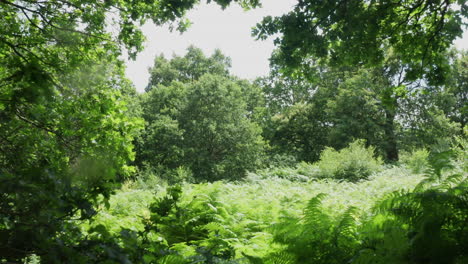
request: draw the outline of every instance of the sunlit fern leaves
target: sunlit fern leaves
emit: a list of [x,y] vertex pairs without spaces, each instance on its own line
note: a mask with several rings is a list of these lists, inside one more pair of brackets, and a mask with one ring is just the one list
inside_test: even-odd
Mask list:
[[326,194],[320,193],[309,201],[304,211],[304,215],[302,221],[306,225],[314,225],[318,223],[328,224],[331,220],[329,216],[328,215],[323,213],[322,202],[323,200],[326,196]]
[[358,212],[358,208],[354,207],[350,207],[345,211],[341,217],[341,219],[338,223],[334,230],[334,242],[337,247],[341,249],[338,253],[347,252],[342,258],[348,257],[360,243],[359,239],[358,228],[358,218],[359,220]]
[[450,154],[444,153],[438,156],[441,160],[433,161],[432,168],[429,172],[427,179],[412,190],[401,190],[388,194],[377,203],[367,218],[360,216],[357,208],[351,207],[340,216],[331,216],[321,205],[325,194],[320,194],[309,201],[301,217],[283,218],[281,223],[275,224],[272,229],[274,242],[282,246],[282,250],[268,256],[265,263],[323,263],[332,264],[337,263],[376,264],[426,264],[464,263],[468,258],[468,178],[466,172],[448,174],[454,171],[450,164]]
[[269,256],[263,263],[266,264],[293,264],[298,263],[295,256],[289,253],[285,252],[277,252],[279,253],[274,253]]
[[175,255],[167,255],[158,260],[157,263],[162,264],[184,264],[189,263],[188,261],[181,256]]
[[[166,254],[178,253],[189,263],[221,263],[220,261],[235,259],[235,250],[233,244],[238,243],[237,234],[231,230],[229,221],[231,219],[223,204],[217,201],[215,193],[198,194],[187,200],[181,199],[181,188],[178,186],[168,188],[166,197],[158,198],[150,207],[150,211],[151,215],[150,220],[146,222],[146,226],[144,236],[148,237],[152,236],[158,239],[170,249]],[[172,260],[172,257],[167,260]]]
[[448,151],[434,152],[429,155],[429,167],[425,173],[426,177],[417,185],[414,191],[419,192],[438,185],[440,186],[454,181],[454,179],[456,184],[462,175],[455,174],[450,176],[445,176],[444,173],[446,171],[450,171],[454,168],[454,164],[455,152],[451,150]]
[[457,263],[468,256],[468,188],[466,176],[456,174],[448,177],[437,185],[421,187],[421,185],[411,192],[407,191],[395,192],[389,195],[375,207],[376,216],[363,226],[364,231],[362,237],[366,251],[358,257],[358,263]]
[[325,196],[324,194],[319,194],[308,202],[301,218],[289,218],[283,219],[283,222],[275,225],[273,229],[274,241],[285,246],[283,251],[278,252],[269,256],[266,263],[326,263],[330,264],[337,263],[344,263],[351,258],[354,249],[359,242],[357,240],[357,209],[353,207],[349,208],[344,214],[336,218],[329,215],[322,207],[322,201]]
[[430,165],[429,174],[434,176],[438,178],[441,178],[444,170],[448,170],[454,168],[453,161],[455,157],[455,152],[452,150],[444,150],[446,151],[434,152],[429,155],[429,163]]

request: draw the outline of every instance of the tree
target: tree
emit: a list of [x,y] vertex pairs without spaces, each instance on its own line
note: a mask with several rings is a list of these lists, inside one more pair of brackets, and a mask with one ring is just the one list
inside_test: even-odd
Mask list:
[[264,136],[269,141],[271,148],[270,156],[281,155],[287,155],[299,161],[315,162],[319,159],[320,154],[327,145],[328,136],[330,128],[326,121],[325,114],[320,103],[312,102],[308,104],[302,103],[296,104],[290,107],[283,112],[272,116],[270,121],[264,129]]
[[[280,65],[276,62],[279,55],[278,50],[275,50],[272,55],[270,65],[270,72],[268,76],[256,79],[257,84],[262,87],[269,112],[274,115],[281,112],[292,105],[309,101],[316,89],[317,84],[311,81],[314,76],[306,76],[306,74],[285,74]],[[316,67],[314,73],[314,74],[318,74],[320,68]]]
[[211,181],[225,179],[239,179],[245,176],[246,171],[258,167],[262,152],[263,144],[260,127],[247,118],[247,106],[242,94],[242,89],[235,83],[226,78],[212,75],[204,75],[200,80],[190,86],[188,94],[189,101],[186,107],[182,110],[180,122],[185,134],[186,161],[198,179]]
[[[448,75],[451,81],[446,84],[432,84],[427,80],[407,81],[404,77],[405,66],[399,58],[389,53],[384,65],[370,69],[355,67],[344,67],[338,68],[317,63],[314,67],[309,68],[309,74],[306,79],[303,72],[296,72],[291,75],[272,72],[273,76],[268,78],[277,80],[272,89],[271,82],[266,84],[267,104],[273,105],[276,112],[270,116],[270,121],[264,124],[264,137],[270,141],[275,152],[291,154],[300,160],[315,161],[325,146],[341,149],[355,139],[365,139],[368,145],[374,145],[378,153],[388,161],[397,161],[399,149],[410,150],[416,148],[436,146],[438,142],[448,142],[452,136],[461,132],[458,119],[463,118],[463,105],[458,98],[463,98],[463,71],[458,70]],[[451,68],[458,68],[461,57],[446,54]],[[289,94],[303,94],[302,100],[290,106]],[[299,81],[305,83],[297,85]],[[285,106],[275,107],[281,104]]]
[[49,263],[75,263],[92,261],[99,242],[86,237],[73,219],[90,220],[96,213],[96,208],[102,199],[108,199],[118,183],[118,176],[128,176],[133,170],[127,165],[134,155],[132,141],[142,123],[128,107],[132,89],[126,80],[122,78],[123,70],[108,61],[108,65],[96,63],[66,76],[61,76],[61,93],[48,96],[40,95],[27,102],[14,95],[15,102],[8,102],[0,113],[1,122],[0,139],[0,191],[1,195],[0,210],[0,261],[18,262],[33,254],[41,258],[41,261]]
[[291,76],[303,76],[313,81],[317,64],[333,67],[349,66],[381,69],[381,74],[386,80],[386,89],[380,93],[382,102],[385,106],[385,137],[388,142],[387,155],[388,160],[398,160],[397,140],[395,133],[395,122],[399,101],[403,94],[413,89],[421,80],[432,85],[441,85],[447,78],[450,70],[449,61],[444,52],[449,48],[454,39],[462,35],[463,19],[468,18],[468,8],[465,1],[447,1],[443,0],[431,1],[418,0],[398,1],[330,1],[300,0],[292,11],[279,17],[266,17],[256,27],[253,32],[259,39],[280,33],[275,42],[279,50],[272,58],[273,62],[278,65],[282,73]]
[[446,72],[442,53],[449,48],[454,39],[461,36],[464,24],[463,19],[468,18],[468,7],[465,1],[444,0],[428,1],[421,0],[393,1],[350,1],[336,0],[332,1],[300,0],[292,11],[279,17],[266,17],[257,26],[253,32],[259,39],[279,33],[282,35],[275,40],[280,50],[279,62],[287,68],[307,68],[311,57],[322,58],[335,65],[374,65],[382,63],[385,59],[386,50],[390,48],[401,57],[404,64],[408,64],[408,79],[414,79],[426,75],[432,80],[440,80]]
[[450,118],[452,120],[459,123],[462,127],[466,127],[468,123],[468,51],[462,51],[460,52],[456,52],[453,56],[453,62],[451,65],[451,74],[450,74],[447,82],[445,94],[451,95],[449,100],[451,103],[445,102],[438,103],[441,106],[445,105],[450,107],[443,110]]
[[59,92],[48,94],[42,94],[39,90],[37,95],[25,93],[19,89],[5,90],[4,96],[8,96],[12,99],[5,102],[3,110],[0,114],[2,129],[0,133],[1,150],[0,155],[0,163],[3,169],[11,173],[19,173],[24,170],[45,166],[52,171],[63,171],[83,158],[88,158],[92,156],[107,156],[113,160],[113,168],[122,175],[130,172],[125,164],[134,157],[132,141],[141,125],[136,113],[128,109],[134,89],[123,76],[123,68],[107,60],[108,65],[98,61],[92,66],[78,68],[74,73],[58,77],[62,85]]
[[150,80],[145,90],[147,91],[151,90],[153,86],[162,85],[169,86],[172,81],[187,82],[192,82],[198,80],[203,75],[208,73],[216,75],[227,76],[229,75],[229,69],[231,65],[231,59],[222,54],[220,50],[215,50],[211,57],[207,57],[203,54],[202,50],[193,46],[189,46],[187,49],[187,53],[182,57],[174,55],[172,59],[169,61],[162,55],[155,57],[154,67],[150,68]]
[[163,165],[163,170],[168,170],[175,169],[183,164],[183,159],[185,155],[183,140],[185,131],[181,128],[179,119],[188,99],[187,94],[187,85],[179,82],[172,82],[169,86],[159,85],[151,87],[153,88],[141,96],[141,105],[144,110],[142,116],[146,122],[146,127],[136,144],[137,148],[137,155],[136,162],[141,168],[145,164],[155,168]]
[[[228,76],[229,59],[217,51],[210,57],[206,57],[198,48],[190,47],[184,57],[174,56],[171,60],[164,63],[158,63],[162,57],[156,57],[155,67],[150,70],[151,74],[149,87],[149,91],[142,96],[143,116],[146,122],[146,128],[139,141],[137,159],[139,164],[146,164],[154,168],[160,168],[161,174],[182,167],[190,169],[198,181],[228,179],[238,179],[245,175],[246,170],[253,169],[257,166],[260,159],[263,147],[260,128],[252,121],[260,117],[263,110],[261,103],[262,99],[260,88],[244,80]],[[158,84],[157,80],[168,80]],[[198,67],[191,68],[194,64]],[[165,71],[170,67],[171,71]]]
[[433,148],[440,144],[447,144],[451,142],[455,135],[461,135],[463,129],[466,125],[467,115],[467,105],[466,64],[466,52],[461,52],[453,50],[444,55],[452,62],[449,64],[450,70],[446,83],[439,85],[431,85],[427,84],[423,87],[405,95],[401,100],[401,104],[400,119],[405,120],[402,124],[403,128],[401,139],[403,143],[402,146],[411,150],[415,148]]
[[396,124],[389,128],[386,127],[386,107],[382,102],[380,94],[384,87],[369,71],[363,70],[356,73],[352,74],[342,83],[337,88],[336,94],[327,100],[325,111],[331,124],[328,137],[328,144],[336,149],[340,149],[344,148],[355,139],[364,139],[367,146],[371,145],[376,147],[379,154],[389,159],[393,153],[395,146],[391,146],[392,142],[389,138],[388,129],[393,131],[397,129]]
[[228,179],[239,179],[245,175],[246,170],[253,169],[257,166],[261,156],[263,146],[260,127],[250,120],[248,106],[241,87],[237,82],[222,76],[206,74],[197,81],[185,84],[178,82],[174,82],[168,87],[160,85],[154,86],[143,98],[144,116],[147,124],[138,145],[137,159],[139,164],[147,164],[154,168],[161,168],[162,173],[182,167],[190,169],[193,173],[197,181]]

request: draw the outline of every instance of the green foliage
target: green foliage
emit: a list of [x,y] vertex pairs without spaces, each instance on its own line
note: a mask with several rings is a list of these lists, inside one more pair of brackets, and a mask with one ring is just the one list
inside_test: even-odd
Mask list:
[[[396,161],[398,157],[398,144],[400,123],[411,123],[415,122],[409,118],[399,121],[400,113],[399,101],[403,93],[410,89],[392,83],[400,69],[398,63],[389,64],[384,67],[367,70],[356,68],[338,68],[319,64],[312,67],[311,79],[303,80],[302,74],[276,77],[282,79],[298,79],[305,83],[302,92],[307,94],[304,101],[291,105],[282,106],[279,113],[274,113],[266,124],[263,124],[265,137],[269,140],[272,146],[273,153],[286,153],[294,156],[301,161],[314,162],[318,160],[321,153],[325,147],[342,148],[346,146],[356,138],[365,139],[368,144],[376,147],[376,151],[388,161]],[[275,111],[276,100],[282,100],[268,94],[270,90],[268,84],[264,89],[267,97],[266,102],[268,106],[273,105],[271,111]],[[281,92],[287,94],[295,92],[295,88],[287,87],[280,87]],[[444,131],[440,129],[434,131]]]
[[466,225],[468,219],[467,208],[468,189],[466,171],[462,174],[451,174],[449,169],[451,160],[441,153],[431,161],[432,172],[427,179],[423,181],[411,191],[403,190],[392,192],[376,203],[372,212],[368,217],[360,216],[356,207],[350,207],[340,216],[328,213],[326,209],[321,206],[324,195],[320,194],[309,201],[301,217],[284,217],[283,221],[273,226],[274,241],[283,246],[280,251],[269,255],[267,259],[267,263],[408,263],[462,263],[467,260],[466,243],[468,236]]
[[[404,192],[394,193],[377,206],[378,215],[370,222],[367,231],[368,236],[364,238],[365,247],[371,249],[357,259],[363,259],[363,263],[385,263],[399,261],[403,263],[461,263],[468,258],[464,246],[468,238],[468,234],[465,228],[468,218],[466,200],[468,193],[466,177],[461,175],[451,175],[437,185],[427,188],[418,188],[411,192]],[[388,249],[392,249],[391,254]]]
[[[94,0],[90,1],[83,1],[79,0],[65,1],[58,0],[43,2],[21,2],[1,1],[1,15],[2,19],[0,53],[7,57],[9,66],[22,64],[28,66],[37,65],[42,77],[52,77],[55,72],[69,72],[76,64],[86,60],[90,57],[105,54],[112,54],[113,58],[119,57],[121,47],[125,47],[131,57],[135,57],[137,53],[143,49],[144,36],[138,26],[151,19],[158,26],[167,23],[181,31],[185,30],[188,23],[184,17],[187,11],[194,7],[199,1],[191,0],[169,1],[165,0],[155,3],[137,0],[132,2],[120,1],[107,1],[103,3]],[[245,8],[255,7],[260,4],[257,0],[247,0],[237,1]],[[223,7],[227,6],[233,1],[227,0],[215,0],[214,2]],[[10,67],[10,71],[16,71],[21,67]],[[109,13],[112,13],[112,18],[108,20]]]
[[[191,46],[184,57],[156,57],[146,94],[139,96],[125,77],[121,54],[124,47],[132,58],[141,50],[144,37],[137,26],[151,19],[155,24],[173,23],[180,32],[187,27],[186,12],[200,2],[195,0],[129,1],[22,1],[0,0],[0,205],[0,263],[373,263],[465,263],[468,259],[466,149],[466,112],[466,53],[444,52],[459,33],[467,11],[464,1],[430,1],[414,0],[396,3],[383,1],[299,1],[294,10],[280,18],[267,17],[254,33],[261,37],[283,32],[276,42],[280,48],[272,58],[272,74],[254,84],[229,75],[230,59],[217,50],[210,56]],[[401,159],[414,174],[424,172],[428,177],[415,186],[423,175],[413,175],[404,167],[383,167],[380,159],[374,157],[374,150],[390,161],[398,160],[398,150],[428,148]],[[223,8],[235,1],[246,9],[260,5],[258,0],[213,0]],[[140,167],[135,182],[128,181],[114,196],[115,189],[137,171],[130,163],[135,157],[133,141],[138,152],[136,163]],[[246,176],[247,172],[261,167],[261,161],[271,161],[269,168]],[[225,179],[240,181],[193,184],[188,182],[210,182]],[[140,115],[145,119],[145,131],[138,133],[143,124]],[[272,146],[266,147],[262,134]],[[271,155],[264,160],[264,150]],[[163,193],[163,185],[171,186]]]
[[[371,208],[375,202],[388,193],[399,189],[403,186],[413,188],[421,180],[422,176],[408,174],[407,170],[396,167],[371,176],[368,181],[353,182],[342,182],[332,179],[300,182],[269,176],[251,174],[244,182],[222,182],[199,184],[183,184],[181,194],[179,187],[170,187],[166,193],[158,186],[154,186],[156,197],[148,190],[123,189],[110,199],[110,207],[99,212],[92,225],[102,224],[114,237],[119,237],[122,230],[129,229],[139,234],[134,246],[137,251],[132,251],[127,244],[125,249],[132,252],[132,261],[139,263],[144,263],[141,258],[158,263],[168,255],[178,259],[179,263],[216,263],[225,261],[231,263],[281,263],[277,261],[293,254],[283,251],[284,247],[273,242],[272,225],[282,225],[288,218],[300,218],[307,201],[320,193],[328,193],[322,200],[322,213],[330,215],[331,219],[340,218],[351,205],[355,207],[354,215],[359,217],[371,214]],[[302,164],[295,169],[304,173],[310,169],[310,165]],[[151,230],[145,232],[145,226]],[[186,242],[186,236],[190,241]]]
[[139,173],[135,176],[135,180],[129,183],[135,188],[142,189],[153,189],[159,185],[169,185],[179,183],[190,182],[194,182],[192,170],[181,166],[174,169],[171,169],[160,165],[156,167],[150,166],[145,166],[140,169]]
[[[78,224],[93,218],[101,202],[107,202],[117,182],[135,172],[128,164],[134,157],[132,141],[141,126],[138,107],[128,100],[136,95],[125,76],[120,58],[122,48],[126,48],[131,58],[141,51],[144,38],[138,26],[149,19],[159,25],[169,22],[177,22],[181,31],[186,25],[184,14],[198,2],[193,0],[169,1],[84,1],[78,0],[60,1],[19,1],[1,0],[0,5],[0,103],[0,262],[19,263],[34,257],[39,258],[42,263],[130,263],[123,245],[131,245],[135,237],[132,232],[125,232],[118,236],[111,235],[103,226],[94,226],[85,234]],[[258,5],[258,1],[239,1],[246,8]],[[226,0],[215,1],[225,8],[231,1]]]
[[150,75],[150,79],[146,91],[148,92],[154,87],[159,85],[168,86],[175,81],[184,83],[197,81],[202,76],[206,74],[218,75],[227,77],[229,73],[229,69],[231,65],[231,59],[222,54],[220,50],[215,50],[211,57],[207,57],[203,54],[202,50],[193,46],[189,46],[184,57],[175,56],[169,61],[162,55],[155,57],[154,67],[149,69]]
[[103,259],[115,259],[105,252],[115,252],[115,258],[125,258],[117,241],[112,237],[101,238],[100,234],[107,230],[94,230],[88,238],[79,227],[78,223],[93,218],[100,204],[107,201],[119,182],[134,172],[134,168],[127,164],[134,158],[132,142],[142,123],[137,116],[139,110],[128,101],[132,96],[132,88],[123,76],[123,69],[110,59],[107,66],[96,60],[93,65],[82,66],[74,72],[60,75],[60,89],[52,90],[50,94],[31,94],[15,88],[16,83],[0,87],[7,97],[4,111],[1,111],[0,130],[1,145],[0,150],[1,181],[0,190],[4,203],[0,204],[1,219],[0,230],[2,238],[0,242],[2,261],[19,261],[34,254],[44,263],[82,263],[103,261]]
[[455,39],[462,35],[464,24],[463,19],[467,18],[467,4],[463,1],[444,1],[440,0],[432,1],[415,0],[405,1],[343,1],[337,0],[324,2],[313,0],[305,0],[298,2],[290,12],[278,17],[267,16],[256,27],[252,33],[256,36],[263,39],[273,35],[279,34],[275,41],[280,50],[279,54],[276,58],[286,71],[293,72],[298,68],[308,69],[311,65],[310,58],[318,58],[336,65],[369,65],[374,66],[385,61],[385,54],[391,49],[402,58],[403,63],[408,65],[406,78],[413,79],[426,75],[435,81],[439,81],[447,75],[448,70],[443,52],[448,49]]
[[[315,91],[315,85],[307,80],[304,76],[296,76],[292,77],[282,73],[278,66],[272,63],[269,75],[265,77],[256,79],[257,84],[262,87],[264,96],[266,100],[269,112],[273,115],[282,112],[289,107],[298,104],[308,102]],[[278,54],[274,53],[271,55],[274,56]]]
[[363,140],[356,140],[347,147],[337,151],[331,148],[326,148],[321,155],[320,159],[316,164],[318,168],[317,178],[329,178],[342,179],[352,181],[356,181],[368,178],[371,174],[380,170],[382,162],[380,158],[374,158],[374,147],[365,147]]
[[274,115],[268,127],[264,128],[264,133],[272,146],[272,156],[277,155],[288,155],[293,157],[299,161],[316,161],[319,157],[326,143],[327,132],[327,128],[322,121],[322,116],[323,110],[319,113],[315,112],[316,105],[296,104],[287,109],[284,113]]
[[[113,185],[112,180],[114,176],[109,168],[103,167],[102,163],[97,162],[94,164],[88,163],[88,179],[76,178],[77,173],[53,173],[49,171],[32,170],[26,171],[21,174],[9,174],[4,172],[0,173],[1,199],[0,206],[1,210],[0,233],[0,261],[19,262],[34,255],[44,263],[97,263],[101,261],[108,261],[108,263],[124,263],[127,258],[116,239],[107,235],[107,231],[103,228],[91,230],[86,235],[78,224],[95,216],[97,212],[97,206],[103,198],[107,201],[110,195]],[[93,176],[91,170],[99,174]]]
[[466,126],[465,125],[463,135],[459,136],[456,137],[454,141],[453,151],[455,152],[456,156],[456,160],[457,166],[459,166],[460,167],[462,171],[468,171],[468,127]]
[[456,122],[450,117],[452,111],[460,111],[454,108],[452,101],[454,95],[447,91],[441,90],[442,91],[434,90],[431,94],[423,93],[417,93],[410,98],[408,98],[402,102],[402,110],[404,118],[408,117],[411,121],[408,125],[407,129],[403,130],[401,134],[401,146],[407,150],[413,148],[421,148],[436,149],[438,145],[443,144],[450,145],[455,135],[461,135],[461,123]]
[[95,61],[95,65],[80,68],[75,73],[61,76],[63,85],[60,92],[51,97],[43,96],[37,97],[33,103],[21,100],[9,102],[2,114],[1,124],[2,129],[0,133],[2,140],[0,156],[0,163],[3,168],[13,173],[30,168],[37,168],[45,165],[50,169],[56,171],[64,170],[70,165],[91,157],[106,159],[119,174],[127,176],[133,172],[132,168],[127,166],[127,162],[133,159],[134,155],[132,142],[141,127],[141,120],[137,117],[138,113],[130,101],[133,89],[123,77],[122,69],[110,61],[107,66]]
[[[157,247],[166,246],[171,251],[180,253],[184,257],[186,262],[192,263],[196,259],[201,262],[206,263],[211,263],[217,259],[230,259],[234,257],[234,249],[228,239],[235,239],[236,235],[226,226],[229,216],[222,204],[216,201],[216,193],[200,194],[187,203],[181,203],[182,188],[177,185],[167,189],[167,195],[158,199],[150,205],[150,217],[145,223],[145,231],[143,234],[144,243],[148,247],[147,251],[152,252],[157,252]],[[158,241],[152,241],[151,237],[158,236]]]
[[[262,123],[264,137],[271,142],[273,154],[284,153],[295,156],[300,161],[314,162],[325,147],[342,148],[351,142],[353,138],[364,138],[388,162],[398,162],[399,151],[420,148],[430,148],[443,141],[449,143],[454,134],[460,134],[460,129],[465,123],[465,72],[463,68],[466,59],[462,52],[449,51],[448,47],[455,37],[440,42],[440,48],[430,52],[432,47],[429,43],[423,56],[420,50],[406,54],[406,48],[410,49],[411,44],[395,47],[396,43],[402,39],[396,35],[402,34],[407,37],[406,31],[392,30],[384,39],[396,37],[397,42],[386,42],[374,47],[377,54],[370,52],[373,48],[360,42],[368,34],[375,38],[383,31],[367,31],[368,27],[386,28],[366,20],[371,15],[377,20],[388,11],[392,14],[384,22],[392,25],[391,19],[414,19],[411,12],[449,12],[450,16],[435,14],[432,18],[448,23],[449,17],[465,16],[456,6],[455,1],[444,2],[434,6],[418,1],[391,4],[380,1],[369,3],[362,1],[351,3],[336,1],[324,4],[314,1],[302,1],[289,13],[277,18],[267,17],[254,34],[265,36],[279,32],[283,35],[276,40],[279,48],[272,56],[272,69],[269,77],[259,80],[265,93],[268,117],[266,122]],[[445,28],[440,23],[440,31],[430,35],[432,41],[437,42],[436,35],[445,30],[449,31],[455,28]],[[365,23],[356,32],[349,24]],[[422,56],[426,61],[417,61],[417,56]],[[357,18],[366,13],[363,20]],[[431,21],[416,21],[425,24]],[[395,15],[392,8],[399,10]],[[408,10],[408,16],[401,15]],[[360,31],[362,35],[353,35]],[[358,55],[361,49],[364,54]],[[402,22],[397,25],[407,24]]]
[[328,137],[329,145],[335,148],[343,148],[355,138],[364,139],[368,145],[375,146],[379,154],[387,157],[387,144],[384,126],[386,117],[385,109],[389,107],[382,103],[381,95],[384,85],[381,80],[370,71],[362,70],[347,77],[345,81],[336,88],[336,95],[328,99],[326,104],[327,120],[333,123],[333,128],[331,128]]
[[310,200],[304,210],[303,216],[299,218],[294,217],[285,219],[280,223],[273,226],[274,242],[286,245],[284,250],[287,254],[274,254],[269,257],[275,262],[283,263],[344,263],[352,257],[354,249],[358,243],[356,239],[357,222],[356,217],[357,212],[356,208],[350,207],[341,217],[333,218],[329,215],[321,208],[321,204],[324,194],[320,194]]
[[448,83],[450,94],[453,95],[452,104],[453,107],[450,112],[449,115],[452,120],[460,123],[463,128],[468,124],[468,97],[467,93],[468,81],[468,51],[462,51],[457,54],[455,61],[452,65],[451,74]]
[[264,138],[268,140],[271,146],[270,156],[285,155],[293,157],[299,161],[314,162],[318,160],[321,152],[329,143],[328,137],[332,123],[325,110],[329,99],[335,96],[336,88],[342,81],[344,73],[327,67],[315,66],[311,72],[303,73],[285,74],[279,69],[277,64],[272,61],[272,69],[269,76],[257,81],[262,88],[265,99],[266,113],[262,125]]
[[[185,78],[178,77],[169,81],[168,87],[160,83],[150,84],[152,88],[142,97],[143,116],[147,122],[145,130],[137,143],[138,152],[137,163],[141,165],[144,163],[154,168],[161,175],[171,175],[163,170],[172,171],[182,167],[191,171],[196,181],[210,181],[224,179],[239,179],[245,176],[247,170],[251,170],[257,167],[262,156],[264,143],[260,135],[261,131],[259,126],[254,123],[253,119],[258,118],[259,106],[255,100],[260,92],[257,87],[245,81],[227,78],[227,66],[219,66],[216,61],[226,62],[228,59],[218,51],[207,59],[199,49],[191,47],[184,58],[176,57],[167,63],[178,66],[172,70]],[[201,67],[195,77],[188,77],[189,73],[183,71],[193,70],[188,64],[195,64]],[[159,80],[166,74],[161,72],[156,64],[152,71],[153,77]],[[168,180],[174,182],[177,180],[164,176]],[[224,69],[222,73],[218,71],[220,67]],[[207,74],[212,72],[218,75]]]
[[429,151],[428,151],[424,149],[419,149],[421,150],[416,150],[410,153],[405,153],[401,156],[400,161],[401,163],[406,165],[412,172],[413,173],[424,173],[429,167]]
[[189,101],[187,105],[181,112],[181,126],[185,132],[185,146],[187,150],[186,160],[188,165],[199,180],[239,179],[245,176],[246,171],[256,168],[261,157],[263,141],[260,135],[260,128],[246,117],[246,104],[242,95],[242,90],[237,84],[219,76],[205,75],[198,82],[190,86],[188,94]]
[[280,166],[276,167],[272,166],[265,169],[257,170],[255,175],[267,179],[265,178],[277,177],[282,179],[286,179],[290,181],[306,182],[313,179],[316,179],[316,177],[319,173],[319,168],[315,164],[311,164],[304,162],[296,163],[295,162],[295,166]]

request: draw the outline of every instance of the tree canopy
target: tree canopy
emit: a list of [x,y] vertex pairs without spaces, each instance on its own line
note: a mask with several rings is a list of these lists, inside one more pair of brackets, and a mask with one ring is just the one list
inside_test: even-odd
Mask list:
[[154,61],[154,65],[150,70],[150,80],[145,90],[147,91],[151,90],[153,86],[162,85],[169,86],[173,81],[186,82],[193,82],[198,80],[203,74],[211,74],[223,76],[228,76],[231,65],[231,59],[222,54],[220,50],[216,50],[210,57],[206,57],[203,53],[202,50],[193,46],[189,46],[187,49],[187,53],[182,57],[174,55],[174,57],[168,61],[163,55],[157,56]]
[[468,7],[465,0],[444,0],[428,1],[424,0],[386,1],[382,0],[372,1],[359,0],[355,1],[338,0],[328,1],[306,0],[299,0],[293,10],[286,14],[278,17],[267,16],[256,27],[253,31],[254,35],[261,39],[280,33],[275,42],[280,50],[280,56],[276,57],[280,64],[290,68],[308,68],[311,58],[320,58],[339,65],[376,65],[384,61],[386,53],[391,49],[402,58],[402,62],[408,65],[408,78],[413,79],[426,75],[435,80],[440,80],[447,71],[442,53],[447,50],[456,38],[461,36],[468,16]]

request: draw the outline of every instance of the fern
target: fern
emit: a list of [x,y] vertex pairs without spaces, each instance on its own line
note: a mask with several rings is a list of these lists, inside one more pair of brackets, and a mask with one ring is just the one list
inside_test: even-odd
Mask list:
[[332,217],[321,207],[325,194],[320,194],[310,200],[307,205],[301,218],[284,218],[282,223],[277,223],[272,230],[275,242],[283,246],[282,249],[266,258],[266,263],[313,263],[336,263],[385,264],[389,263],[424,264],[461,263],[468,258],[468,251],[466,247],[468,243],[468,181],[466,173],[455,173],[447,176],[447,172],[452,169],[450,153],[446,152],[434,156],[426,179],[412,190],[399,190],[386,195],[373,208],[373,214],[367,219],[360,216],[358,208],[350,206],[340,217]]
[[[468,188],[466,175],[454,174],[443,179],[442,171],[448,168],[449,161],[444,154],[441,161],[436,162],[429,179],[437,179],[438,184],[434,185],[434,181],[425,181],[412,191],[403,191],[395,192],[388,196],[376,206],[374,210],[377,215],[365,225],[367,229],[363,238],[367,251],[359,256],[357,263],[386,263],[378,260],[399,263],[454,263],[468,257],[466,246],[468,242]],[[380,223],[375,226],[375,219],[379,219]],[[392,251],[387,250],[390,248],[397,249]]]
[[[355,207],[349,207],[347,211],[343,214],[340,221],[336,227],[334,231],[334,242],[337,247],[341,249],[345,249],[344,252],[351,252],[359,245],[358,226],[358,209]],[[346,256],[341,257],[345,258]]]
[[188,260],[187,260],[180,256],[176,255],[169,255],[165,256],[160,259],[159,259],[157,263],[162,264],[180,264],[189,263]]
[[351,256],[357,242],[357,222],[356,220],[357,208],[351,207],[340,217],[336,219],[327,214],[322,207],[322,201],[325,196],[324,194],[320,194],[310,200],[307,205],[301,218],[292,218],[286,219],[282,224],[277,224],[273,230],[274,236],[274,241],[284,245],[285,249],[281,252],[272,254],[266,259],[272,263],[302,263],[342,263]]
[[267,264],[293,264],[297,263],[297,261],[294,255],[291,254],[286,252],[279,252],[271,255],[262,263]]
[[[229,215],[221,203],[216,200],[217,192],[212,192],[195,196],[188,202],[181,201],[182,193],[180,185],[168,188],[166,197],[157,198],[154,203],[150,206],[151,217],[146,223],[145,232],[141,234],[146,238],[148,248],[151,248],[151,243],[158,242],[148,238],[151,236],[160,238],[169,250],[161,255],[168,261],[181,257],[188,263],[216,263],[221,263],[220,260],[229,260],[235,258],[235,251],[232,244],[237,241],[236,234],[230,230],[228,223]],[[173,253],[177,253],[174,257]],[[158,261],[162,259],[158,257]]]

